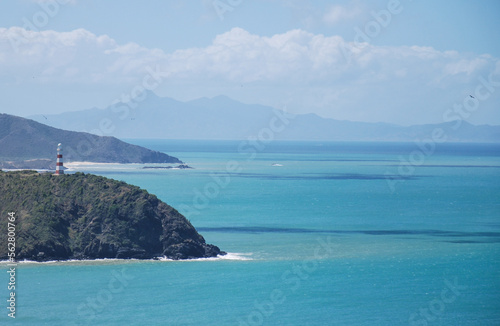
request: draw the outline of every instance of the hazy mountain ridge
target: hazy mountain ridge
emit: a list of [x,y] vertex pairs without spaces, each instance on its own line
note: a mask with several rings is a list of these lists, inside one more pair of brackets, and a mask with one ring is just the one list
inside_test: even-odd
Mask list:
[[[345,121],[323,118],[315,114],[301,114],[292,116],[280,110],[261,105],[244,104],[224,96],[218,96],[211,99],[203,98],[186,102],[177,101],[170,98],[161,98],[148,91],[143,102],[135,103],[122,103],[103,109],[92,109],[53,115],[39,115],[30,117],[36,121],[60,128],[106,134],[121,138],[203,139],[245,139],[249,137],[257,137],[261,131],[275,122],[277,116],[281,123],[274,123],[273,140],[320,140],[343,141],[413,141],[432,137],[432,132],[437,128],[443,129],[448,141],[469,142],[500,142],[500,126],[491,126],[487,125],[475,126],[464,121],[435,124],[415,125],[406,127],[392,124]],[[104,121],[111,124],[112,128],[98,128]]]

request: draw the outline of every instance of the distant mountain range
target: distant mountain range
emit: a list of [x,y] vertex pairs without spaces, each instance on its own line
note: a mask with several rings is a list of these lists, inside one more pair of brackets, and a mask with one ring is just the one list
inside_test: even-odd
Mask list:
[[114,137],[102,137],[87,133],[63,130],[52,127],[27,119],[5,114],[0,114],[0,167],[7,168],[55,168],[56,151],[58,143],[63,143],[64,161],[80,161],[110,163],[182,163],[179,159],[157,151],[153,151],[142,147],[126,143]]
[[321,140],[344,141],[413,141],[432,137],[432,132],[438,128],[442,128],[448,141],[465,142],[500,142],[500,126],[481,125],[476,127],[464,121],[457,127],[457,122],[436,124],[416,125],[407,127],[384,123],[371,123],[344,121],[323,118],[315,114],[301,114],[292,116],[284,112],[267,106],[244,104],[224,96],[219,96],[211,99],[203,98],[187,102],[182,102],[167,98],[158,97],[152,92],[148,92],[142,101],[119,103],[104,109],[92,109],[52,115],[38,115],[29,117],[36,121],[55,127],[69,130],[82,131],[124,138],[202,139],[246,139],[250,137],[281,140]]

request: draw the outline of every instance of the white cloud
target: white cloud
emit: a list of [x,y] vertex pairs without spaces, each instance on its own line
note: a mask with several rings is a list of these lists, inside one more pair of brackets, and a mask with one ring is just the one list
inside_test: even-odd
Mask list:
[[232,80],[243,80],[247,82],[267,81],[284,82],[298,81],[302,83],[320,81],[334,83],[369,75],[378,76],[382,75],[395,76],[421,76],[430,80],[438,77],[448,77],[462,73],[472,77],[485,69],[494,69],[495,59],[487,56],[475,57],[468,57],[455,52],[441,52],[429,47],[380,47],[369,45],[360,48],[354,43],[347,42],[338,36],[317,35],[300,30],[294,30],[268,37],[254,35],[240,28],[235,28],[230,31],[217,36],[210,46],[203,48],[195,48],[177,51],[167,56],[166,66],[173,75],[187,71],[193,74]]
[[[443,111],[442,103],[450,103],[478,85],[478,77],[500,69],[500,60],[486,55],[478,56],[466,55],[453,51],[442,52],[429,47],[409,46],[383,47],[366,44],[361,47],[338,36],[329,36],[294,30],[268,37],[252,34],[239,27],[214,37],[212,44],[202,48],[181,49],[171,53],[143,47],[135,43],[119,44],[107,35],[96,35],[83,29],[66,32],[45,31],[35,32],[13,27],[8,29],[0,28],[0,81],[5,85],[41,82],[48,86],[52,83],[86,84],[103,89],[111,84],[136,83],[144,77],[148,67],[159,67],[169,88],[164,91],[175,98],[177,93],[193,97],[222,94],[233,95],[242,100],[276,105],[281,101],[292,103],[290,108],[296,112],[305,112],[313,110],[322,115],[336,118],[399,122],[409,117],[408,110],[421,110],[414,118],[415,122],[430,118],[438,123]],[[232,85],[247,84],[251,87],[233,94]],[[377,111],[370,116],[366,116],[366,106],[375,106]]]
[[[120,46],[107,35],[98,36],[84,29],[78,29],[70,32],[40,31],[31,31],[18,27],[13,27],[8,29],[0,28],[0,50],[3,54],[1,63],[3,63],[0,74],[15,74],[36,76],[38,81],[49,82],[96,82],[96,76],[99,81],[116,81],[118,76],[113,73],[119,72],[123,78],[131,77],[144,69],[141,64],[151,59],[157,51],[140,48],[138,45],[132,43]],[[74,74],[77,70],[81,74]]]
[[378,47],[367,44],[362,47],[352,42],[347,42],[339,36],[316,35],[302,30],[294,30],[268,37],[254,35],[243,29],[236,28],[215,37],[211,45],[203,48],[189,48],[167,53],[159,49],[145,48],[135,43],[119,44],[107,35],[98,36],[83,29],[66,32],[44,31],[38,32],[28,31],[18,27],[0,29],[0,62],[3,75],[13,71],[42,70],[47,72],[46,80],[62,78],[64,72],[77,70],[85,73],[80,76],[80,82],[93,73],[99,73],[111,80],[121,77],[141,76],[149,65],[160,65],[170,78],[187,78],[222,79],[231,81],[300,83],[319,82],[333,83],[371,76],[376,79],[381,76],[421,76],[429,80],[463,74],[472,78],[477,73],[495,69],[498,60],[489,56],[466,56],[454,51],[441,52],[429,47]]
[[342,38],[336,36],[332,37],[326,37],[322,35],[316,35],[300,30],[293,30],[282,34],[278,34],[271,37],[262,37],[251,34],[241,28],[235,28],[228,32],[217,36],[211,45],[205,48],[190,49],[177,51],[170,56],[169,71],[181,71],[188,70],[194,74],[204,75],[208,74],[212,77],[223,78],[235,81],[253,82],[264,81],[299,81],[305,79],[317,79],[318,74],[323,75],[326,67],[332,71],[344,69],[340,63],[342,56],[339,49]]
[[455,75],[463,73],[470,75],[477,71],[483,67],[488,65],[490,58],[486,57],[477,57],[469,60],[465,59],[461,59],[457,61],[447,64],[444,68],[445,73],[451,75]]
[[342,21],[352,19],[360,15],[363,11],[359,4],[350,4],[348,5],[333,5],[329,7],[323,17],[324,22],[329,25],[334,25]]

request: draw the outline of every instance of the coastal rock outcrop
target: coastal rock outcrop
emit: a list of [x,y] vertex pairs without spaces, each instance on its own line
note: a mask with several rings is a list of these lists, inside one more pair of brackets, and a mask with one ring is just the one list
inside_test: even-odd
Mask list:
[[[187,219],[176,210],[143,189],[126,183],[95,175],[79,173],[57,176],[50,174],[40,174],[33,171],[18,171],[14,172],[0,172],[0,215],[5,222],[0,224],[0,243],[7,244],[7,217],[9,212],[14,212],[16,217],[16,259],[20,260],[25,259],[39,261],[76,259],[125,258],[150,259],[164,256],[171,259],[184,259],[214,257],[224,253],[216,246],[208,244]],[[7,259],[7,245],[0,247],[0,259]]]

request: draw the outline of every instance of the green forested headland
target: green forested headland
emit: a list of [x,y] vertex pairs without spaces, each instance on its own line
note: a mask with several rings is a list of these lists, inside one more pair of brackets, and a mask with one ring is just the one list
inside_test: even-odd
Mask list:
[[64,162],[77,162],[75,161],[107,163],[183,163],[179,159],[161,152],[130,144],[113,137],[98,136],[94,134],[64,130],[51,127],[32,120],[5,114],[0,114],[0,166],[5,168],[42,169],[46,168],[48,159],[55,163],[57,145],[62,142],[64,151]]
[[7,259],[8,213],[14,212],[16,219],[16,259],[20,260],[24,259],[42,261],[53,260],[110,258],[132,258],[147,259],[162,256],[174,259],[213,257],[221,253],[218,247],[205,243],[204,239],[184,216],[170,206],[161,201],[155,196],[133,185],[96,175],[79,173],[56,176],[48,173],[42,174],[32,171],[17,171],[15,172],[0,172],[0,259]]

